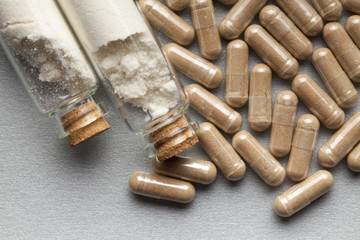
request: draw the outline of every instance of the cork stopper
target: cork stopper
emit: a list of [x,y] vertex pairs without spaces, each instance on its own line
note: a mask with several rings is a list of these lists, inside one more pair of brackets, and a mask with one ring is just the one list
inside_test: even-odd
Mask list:
[[110,126],[102,115],[103,115],[93,101],[90,101],[80,106],[61,116],[61,120],[65,131],[70,133],[67,137],[69,143],[71,147],[75,146],[82,142],[87,140],[94,136],[99,134],[110,128]]
[[197,143],[198,139],[195,133],[194,127],[190,125],[188,119],[183,115],[166,125],[161,127],[153,132],[149,133],[150,140],[154,143],[154,146],[157,151],[158,152],[156,156],[159,161],[167,160],[172,157]]

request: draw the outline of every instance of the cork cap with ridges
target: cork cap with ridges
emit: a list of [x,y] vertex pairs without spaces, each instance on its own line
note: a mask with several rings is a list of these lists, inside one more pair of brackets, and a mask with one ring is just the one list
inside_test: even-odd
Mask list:
[[90,101],[80,106],[61,116],[61,120],[63,124],[63,127],[66,132],[70,133],[67,137],[69,143],[71,147],[75,146],[105,131],[111,127],[104,118],[102,113],[93,101]]
[[161,161],[166,160],[172,157],[197,143],[198,139],[195,133],[194,127],[189,124],[189,120],[185,116],[181,116],[176,119],[154,131],[149,133],[149,137],[155,148],[157,152],[156,158]]

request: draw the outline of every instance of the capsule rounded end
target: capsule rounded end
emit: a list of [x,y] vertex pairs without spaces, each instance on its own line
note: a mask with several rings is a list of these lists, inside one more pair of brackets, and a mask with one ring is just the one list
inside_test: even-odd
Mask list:
[[217,169],[215,165],[211,162],[208,162],[209,166],[209,168],[208,172],[206,176],[207,177],[203,179],[202,184],[210,184],[215,181],[215,180],[217,176]]
[[[297,97],[293,91],[285,90],[283,91],[282,91],[277,94],[275,99],[275,103],[278,104],[289,106],[297,106],[298,102],[298,98]],[[293,82],[294,84],[296,77]],[[300,76],[299,74],[298,76]]]
[[171,10],[176,11],[180,11],[184,10],[187,6],[189,4],[190,0],[178,1],[172,2],[174,1],[169,1],[165,0],[165,1],[167,4],[167,5]]
[[245,174],[246,170],[246,166],[242,161],[242,164],[239,163],[235,168],[233,172],[232,172],[226,176],[225,176],[228,180],[233,181],[237,181],[241,179],[242,179]]
[[282,217],[288,217],[292,215],[285,207],[283,203],[281,202],[286,201],[281,195],[277,197],[274,202],[274,206],[273,207],[276,214]]
[[259,20],[261,24],[261,25],[266,26],[271,23],[272,20],[279,14],[280,10],[279,8],[273,5],[269,5],[262,8],[262,9],[259,14]]
[[299,51],[295,57],[300,60],[305,60],[313,54],[313,46],[311,42],[312,41],[306,41],[307,43],[305,47],[300,51]]
[[353,107],[356,103],[358,99],[358,93],[355,89],[348,94],[349,96],[344,100],[338,103],[340,107],[345,108],[349,108]]
[[226,19],[224,19],[220,22],[219,27],[219,32],[221,36],[227,40],[233,40],[237,38],[241,35],[241,32],[238,31],[236,27],[232,24],[232,22]]
[[281,166],[277,168],[276,173],[273,174],[276,174],[276,177],[270,180],[267,180],[266,183],[271,186],[278,186],[284,182],[286,175],[286,170]]
[[316,36],[320,34],[324,27],[324,25],[323,21],[320,16],[316,16],[312,19],[312,23],[310,27],[305,30],[304,29],[304,34],[308,36]]
[[239,108],[243,106],[247,103],[248,99],[248,97],[231,96],[225,96],[225,102],[230,106],[234,108]]
[[310,114],[304,114],[299,118],[297,123],[297,127],[301,128],[306,129],[318,130],[320,126],[320,122],[319,121],[314,115]]
[[333,113],[333,114],[324,124],[327,128],[332,129],[337,129],[341,127],[344,124],[345,120],[345,114],[340,108],[340,111],[337,111]]
[[261,132],[267,130],[271,124],[271,122],[270,121],[266,122],[254,122],[249,120],[248,122],[251,129],[255,131]]
[[206,87],[211,89],[219,87],[220,83],[221,84],[223,80],[223,71],[218,67],[214,65],[215,66],[214,69],[213,76],[210,82]]
[[284,65],[285,70],[281,72],[277,72],[280,78],[285,79],[290,79],[296,76],[298,72],[299,66],[298,61],[294,58],[292,57],[287,63],[286,61],[285,67]]
[[270,143],[269,147],[269,151],[273,156],[278,157],[284,157],[289,154],[290,150],[290,148],[281,148],[274,146]]
[[215,47],[211,49],[200,49],[200,50],[202,57],[203,57],[208,60],[215,60],[222,54],[222,50],[223,50],[221,45],[217,46],[219,47]]
[[177,201],[183,203],[188,203],[192,201],[195,197],[195,190],[194,186],[190,183],[186,182],[184,182],[184,184],[186,187],[186,191],[183,191],[182,194],[181,198]]
[[295,182],[298,182],[304,180],[307,176],[307,174],[302,173],[295,171],[292,169],[287,168],[286,173],[287,171],[287,175],[289,179]]
[[360,24],[360,16],[358,15],[353,15],[349,17],[346,22],[345,28],[347,32],[350,32],[351,30],[352,29]]
[[331,21],[335,21],[341,16],[342,12],[342,5],[340,4],[338,4],[335,8],[331,8],[333,9],[327,12],[322,16],[326,21],[331,22]]
[[350,153],[347,159],[347,164],[350,169],[355,172],[360,172],[360,159],[358,155],[357,157],[354,153]]
[[325,41],[327,40],[330,35],[331,37],[331,33],[334,32],[339,31],[339,28],[342,28],[341,24],[337,22],[330,22],[328,23],[324,26],[322,34]]
[[242,118],[240,114],[236,111],[234,111],[234,113],[230,116],[228,117],[232,119],[232,122],[225,128],[227,129],[223,129],[223,131],[229,134],[233,134],[239,131],[242,125]]
[[330,168],[335,167],[338,163],[339,162],[338,158],[331,149],[326,146],[322,146],[318,151],[317,155],[318,161],[323,167]]
[[187,30],[182,33],[182,37],[177,40],[177,43],[183,46],[187,46],[191,44],[194,41],[195,37],[195,33],[194,29],[190,26]]
[[133,193],[139,193],[139,183],[141,182],[141,178],[143,177],[144,172],[138,171],[134,173],[130,176],[129,180],[129,184],[130,188]]

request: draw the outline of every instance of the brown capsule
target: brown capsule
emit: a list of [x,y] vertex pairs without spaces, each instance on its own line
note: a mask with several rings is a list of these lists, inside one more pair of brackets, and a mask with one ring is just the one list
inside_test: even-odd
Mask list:
[[305,36],[285,14],[277,7],[272,5],[268,5],[261,10],[259,16],[260,23],[268,30],[274,38],[278,41],[296,58],[300,60],[303,60],[309,57],[312,53],[313,49],[311,41]]
[[215,179],[217,175],[217,171],[215,166],[209,161],[202,160],[193,158],[188,158],[175,156],[165,161],[160,161],[155,158],[152,159],[152,167],[155,172],[159,174],[167,176],[181,179],[186,181],[198,183],[203,184],[208,184],[212,183]]
[[226,63],[225,86],[225,99],[226,103],[232,107],[236,108],[241,107],[247,103],[248,97],[249,82],[248,63],[249,50],[247,45],[244,41],[240,40],[233,40],[228,44],[227,49]]
[[260,10],[266,4],[267,0],[239,0],[230,10],[220,23],[219,28],[220,35],[224,38],[228,40],[233,40],[239,37],[243,33],[246,28],[252,21]]
[[290,152],[293,135],[294,126],[295,124],[297,107],[298,103],[298,99],[292,91],[284,90],[277,94],[275,100],[272,120],[272,124],[269,143],[269,150],[274,156],[279,157],[284,157]]
[[220,2],[226,5],[231,5],[236,3],[237,2],[239,1],[237,0],[217,0]]
[[232,140],[232,144],[235,149],[258,175],[261,178],[270,186],[277,186],[281,184],[284,180],[286,175],[284,167],[259,143],[249,132],[245,131],[241,131],[234,135]]
[[331,22],[326,24],[323,30],[323,37],[329,47],[344,70],[352,81],[360,82],[360,49],[356,46],[340,23],[335,22]]
[[277,214],[282,217],[288,217],[294,214],[305,207],[318,198],[327,192],[333,185],[334,179],[331,173],[325,170],[320,170],[315,173],[302,182],[298,183],[287,190],[276,198],[274,204],[274,209]]
[[320,124],[318,120],[314,115],[308,114],[303,114],[298,120],[293,139],[292,144],[290,155],[287,168],[287,174],[290,179],[294,181],[302,181],[308,176],[308,172],[317,140]]
[[280,44],[263,28],[259,25],[251,25],[245,30],[244,38],[246,42],[262,59],[268,66],[278,74],[278,76],[284,79],[289,79],[295,76],[298,72],[298,68],[299,66],[297,60]]
[[347,164],[350,169],[355,172],[360,172],[360,144],[358,144],[350,153],[347,158]]
[[320,48],[315,50],[312,56],[312,62],[317,71],[321,77],[327,88],[335,100],[338,105],[343,108],[349,108],[355,105],[357,101],[358,97],[358,93],[351,81],[343,70],[333,54],[328,48]]
[[171,63],[176,69],[195,81],[207,88],[214,88],[218,87],[221,83],[223,78],[223,73],[221,69],[212,63],[184,48],[174,43],[169,43],[163,47],[163,52],[168,58]]
[[184,181],[167,177],[149,173],[138,171],[133,174],[130,178],[129,183],[132,192],[136,194],[154,198],[161,199],[183,203],[187,203],[192,201],[195,195],[195,189],[192,184]]
[[360,14],[360,1],[358,0],[342,0],[342,4],[346,9],[355,13]]
[[199,85],[195,84],[190,84],[185,89],[187,96],[190,100],[190,105],[208,120],[214,124],[226,133],[232,134],[240,130],[242,123],[242,119],[241,115],[218,98],[214,95]]
[[305,35],[310,36],[315,36],[321,33],[323,27],[323,23],[322,19],[311,6],[306,0],[291,0],[293,1],[285,0],[275,0],[284,11],[287,15],[299,28]]
[[345,119],[345,115],[343,111],[334,101],[309,75],[305,74],[300,74],[295,77],[292,83],[292,89],[303,102],[309,109],[320,121],[326,127],[330,129],[336,129],[342,126]]
[[327,21],[335,21],[341,16],[342,10],[342,6],[339,0],[311,0],[317,11],[318,11],[322,18],[326,20]]
[[221,55],[222,51],[222,45],[217,24],[217,21],[212,0],[191,0],[190,7],[192,18],[193,23],[198,41],[199,46],[201,55],[205,58],[209,60],[215,60]]
[[161,31],[170,38],[177,43],[181,45],[187,46],[193,42],[195,36],[195,32],[191,25],[186,22],[158,0],[139,0],[139,5],[142,12],[150,23],[150,24]]
[[267,65],[263,64],[258,64],[253,66],[250,72],[249,100],[248,109],[248,120],[250,128],[256,131],[264,131],[271,125],[272,107],[272,97],[271,93],[272,85],[272,74],[271,70]]
[[329,139],[327,141],[319,150],[317,154],[318,160],[321,165],[328,168],[335,167],[353,148],[360,140],[360,113],[356,113]]
[[354,15],[352,16],[347,19],[345,28],[347,32],[358,47],[360,48],[360,16],[358,15]]
[[181,11],[186,8],[190,1],[191,0],[165,0],[166,3],[168,7],[174,11]]
[[227,179],[232,181],[236,181],[241,179],[244,175],[246,170],[246,166],[243,161],[233,148],[222,135],[213,124],[206,122],[200,124],[200,130],[198,134],[199,142],[215,164],[220,170]]

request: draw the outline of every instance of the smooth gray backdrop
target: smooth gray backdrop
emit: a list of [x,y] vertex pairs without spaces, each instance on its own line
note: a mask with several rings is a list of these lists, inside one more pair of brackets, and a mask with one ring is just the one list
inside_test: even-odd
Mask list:
[[[128,186],[128,178],[134,172],[139,170],[151,172],[150,161],[145,154],[139,137],[130,132],[109,100],[104,89],[100,88],[96,97],[109,105],[110,109],[107,119],[113,128],[73,149],[69,147],[66,140],[58,140],[54,132],[54,121],[39,116],[29,97],[11,67],[2,50],[0,50],[0,115],[0,239],[256,239],[359,239],[360,231],[360,175],[350,171],[344,161],[331,171],[335,178],[335,183],[330,192],[299,213],[288,219],[279,218],[273,211],[272,205],[276,196],[294,184],[288,180],[278,187],[269,187],[248,167],[245,177],[240,182],[229,182],[219,172],[216,181],[208,186],[195,185],[197,192],[194,201],[189,204],[179,204],[137,196],[131,193]],[[244,120],[242,129],[250,130],[267,148],[270,131],[255,133],[249,129],[247,119],[247,106],[239,110]],[[325,87],[309,60],[300,62],[300,73],[308,73],[323,87]],[[291,81],[273,77],[273,97],[282,90],[290,88]],[[183,155],[210,160],[199,144],[186,151]],[[322,125],[315,151],[335,132],[325,129]],[[217,18],[219,22],[230,8],[214,0]],[[310,38],[314,44],[314,49],[326,45],[321,37]],[[309,173],[313,173],[321,168],[317,161],[315,152]],[[220,58],[213,62],[225,70],[225,50]],[[249,66],[262,62],[251,50]],[[360,110],[360,101],[357,106],[345,111],[347,119],[354,113]],[[179,13],[188,23],[192,22],[188,8]],[[217,89],[211,91],[223,100],[224,83]],[[163,45],[170,41],[166,36],[156,30],[155,32]],[[310,111],[300,102],[297,118]],[[200,122],[205,119],[191,109],[189,115]],[[179,79],[186,85],[193,82],[180,73]],[[344,10],[340,21],[343,25],[350,13]],[[189,49],[198,53],[198,45],[196,39]],[[279,160],[286,167],[287,157]],[[223,40],[224,51],[228,42]],[[227,139],[231,142],[231,135],[226,135]],[[356,84],[358,91],[360,86]]]

